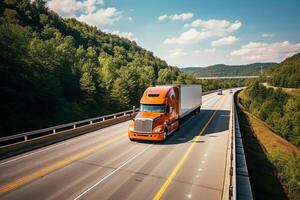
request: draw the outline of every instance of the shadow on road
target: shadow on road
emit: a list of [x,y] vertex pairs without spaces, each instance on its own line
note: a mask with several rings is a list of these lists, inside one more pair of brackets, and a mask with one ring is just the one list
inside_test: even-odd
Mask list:
[[[190,142],[198,135],[199,135],[203,128],[210,118],[215,111],[216,110],[202,109],[200,113],[196,115],[189,115],[182,119],[180,123],[181,123],[181,128],[168,137],[168,140],[163,143],[160,144],[164,145],[171,145]],[[218,137],[218,133],[225,131],[229,129],[229,116],[230,112],[226,110],[217,110],[216,114],[215,115],[206,129],[202,134],[208,137]],[[201,141],[197,141],[197,143],[204,143],[204,141],[200,140]]]

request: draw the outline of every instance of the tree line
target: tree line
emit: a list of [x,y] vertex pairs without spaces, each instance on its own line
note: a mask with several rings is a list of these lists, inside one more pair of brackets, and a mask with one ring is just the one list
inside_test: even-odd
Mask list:
[[293,56],[288,58],[281,63],[275,68],[272,69],[270,73],[270,78],[268,78],[268,81],[271,85],[279,87],[294,88],[300,88],[300,53],[298,53]]
[[263,86],[257,81],[248,84],[247,88],[245,90],[246,95],[250,97],[241,101],[241,102],[249,111],[268,124],[281,136],[294,144],[299,147],[300,145],[300,98],[288,95],[283,92],[279,89],[267,88]]
[[241,65],[229,65],[219,64],[206,67],[194,67],[184,68],[182,69],[186,72],[193,73],[197,76],[204,77],[225,76],[249,76],[256,75],[256,76],[261,74],[261,69],[262,67],[264,73],[266,71],[264,70],[268,70],[278,65],[275,63],[251,63],[253,64]]

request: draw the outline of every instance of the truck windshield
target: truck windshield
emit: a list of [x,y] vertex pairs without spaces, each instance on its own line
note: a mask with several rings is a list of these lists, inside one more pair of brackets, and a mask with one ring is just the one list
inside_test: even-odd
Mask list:
[[166,105],[162,104],[164,105],[145,104],[141,104],[140,111],[143,112],[155,112],[164,113],[166,109]]

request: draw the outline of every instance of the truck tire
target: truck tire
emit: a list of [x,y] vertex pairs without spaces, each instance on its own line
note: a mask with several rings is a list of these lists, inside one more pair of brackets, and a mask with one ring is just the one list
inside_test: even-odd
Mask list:
[[163,133],[163,141],[162,139],[163,142],[166,141],[168,134],[167,136],[168,132],[166,128]]
[[178,126],[177,130],[179,130],[181,125],[180,122],[179,118],[178,121]]
[[198,107],[197,109],[193,110],[193,112],[191,113],[193,116],[197,115],[198,111]]

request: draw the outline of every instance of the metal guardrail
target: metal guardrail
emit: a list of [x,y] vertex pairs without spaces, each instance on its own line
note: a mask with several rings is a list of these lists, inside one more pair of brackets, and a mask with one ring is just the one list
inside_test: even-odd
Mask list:
[[235,139],[236,129],[235,131],[236,123],[236,111],[234,97],[235,99],[235,94],[233,95],[232,104],[232,110],[231,121],[232,119],[231,127],[232,134],[231,132],[231,153],[230,157],[231,161],[230,166],[230,182],[229,191],[230,199],[235,200],[236,200],[236,158],[235,143]]
[[251,200],[253,199],[251,187],[246,162],[240,131],[238,117],[235,102],[235,94],[243,88],[239,88],[238,90],[234,92],[232,101],[230,118],[229,125],[229,139],[227,151],[228,151],[226,162],[225,176],[222,196],[222,200]]
[[[234,151],[235,145],[234,141],[235,135],[235,131],[234,129],[235,125],[234,104],[234,93],[233,95],[232,102],[230,110],[229,123],[229,130],[227,151],[226,161],[225,168],[225,173],[223,187],[222,196],[222,200],[235,200],[236,193],[235,188],[235,175],[234,171],[235,163],[235,149]],[[233,92],[236,93],[236,92],[237,91]]]
[[231,177],[230,184],[230,198],[228,199],[237,200],[251,200],[253,199],[250,181],[244,151],[241,134],[240,130],[238,117],[235,102],[235,95],[233,95],[232,113],[232,133],[231,138],[232,136],[231,151],[231,162],[230,173]]
[[[39,134],[41,138],[42,137],[47,135],[54,134],[64,131],[78,128],[84,126],[88,125],[92,125],[96,123],[103,122],[107,120],[115,119],[122,116],[127,116],[133,114],[137,111],[139,111],[139,108],[132,107],[134,109],[125,111],[107,115],[102,116],[88,119],[74,122],[60,125],[51,127],[23,133],[5,137],[0,138],[0,143],[6,143],[5,145],[7,145],[7,143],[11,144],[18,142],[25,142],[31,139],[35,139],[39,137]],[[12,141],[12,143],[9,143],[9,141]]]
[[[129,115],[139,110],[139,108],[135,108],[135,107],[131,110],[129,110],[112,114],[102,116],[74,122],[69,123],[55,126],[51,127],[23,133],[9,136],[0,138],[0,146],[4,146],[2,144],[11,144],[19,142],[25,142],[31,139],[35,139],[39,137],[39,135],[43,136],[53,134],[59,133],[59,132],[78,128],[79,127],[100,122],[104,122],[106,120],[111,119],[115,119],[120,116],[124,116]],[[203,95],[209,94],[217,91],[218,90],[215,90],[211,91],[203,92]],[[9,143],[9,141],[13,142]]]
[[[128,120],[137,113],[134,112],[139,111],[139,108],[132,107],[134,109],[121,112],[88,119],[69,123],[51,127],[23,133],[15,135],[0,138],[0,160],[9,157],[32,150],[41,147],[55,143],[61,141],[83,134],[98,130],[102,128],[114,125]],[[203,92],[202,95],[206,95],[215,92],[216,90],[211,91]]]

